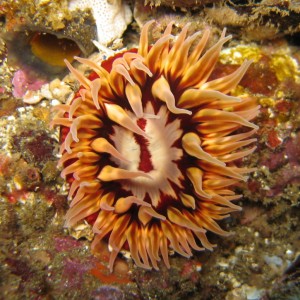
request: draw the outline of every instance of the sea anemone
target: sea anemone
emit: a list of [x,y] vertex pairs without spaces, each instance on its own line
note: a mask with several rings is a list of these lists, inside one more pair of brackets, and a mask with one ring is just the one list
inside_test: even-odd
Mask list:
[[76,58],[79,62],[87,65],[94,71],[87,77],[66,62],[67,66],[81,85],[74,99],[66,104],[56,106],[58,112],[52,124],[63,126],[63,141],[61,147],[62,156],[59,163],[63,168],[61,175],[70,182],[69,197],[71,201],[65,224],[70,227],[91,215],[95,216],[92,229],[95,235],[92,247],[102,240],[107,241],[110,253],[109,268],[113,269],[114,262],[120,250],[127,249],[138,267],[158,269],[158,262],[162,258],[166,266],[170,267],[168,256],[171,249],[185,257],[192,257],[192,249],[199,251],[206,249],[212,250],[215,245],[211,244],[206,237],[207,230],[223,236],[229,235],[215,222],[229,216],[229,213],[242,209],[231,201],[241,198],[230,188],[239,182],[246,180],[245,174],[254,170],[237,166],[236,161],[250,154],[255,150],[255,146],[248,147],[257,140],[251,137],[258,127],[249,121],[258,115],[259,109],[254,99],[236,97],[228,94],[236,87],[251,63],[246,61],[230,75],[210,80],[210,76],[218,60],[222,45],[232,37],[225,35],[225,29],[217,43],[205,51],[210,33],[207,29],[199,39],[199,31],[187,38],[188,24],[175,39],[171,34],[173,23],[167,26],[162,36],[152,46],[148,44],[148,30],[153,21],[149,21],[142,29],[138,48],[119,53],[109,58],[100,65],[88,59]]

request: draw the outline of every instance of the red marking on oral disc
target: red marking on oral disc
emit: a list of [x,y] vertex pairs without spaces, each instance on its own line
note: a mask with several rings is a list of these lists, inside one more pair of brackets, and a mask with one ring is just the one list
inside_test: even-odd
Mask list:
[[[154,168],[151,159],[151,154],[148,148],[149,144],[149,141],[144,137],[140,135],[136,134],[134,134],[135,140],[140,147],[140,158],[139,167],[138,169],[146,173],[151,172]],[[143,118],[137,120],[137,124],[144,132],[147,122],[147,120]]]

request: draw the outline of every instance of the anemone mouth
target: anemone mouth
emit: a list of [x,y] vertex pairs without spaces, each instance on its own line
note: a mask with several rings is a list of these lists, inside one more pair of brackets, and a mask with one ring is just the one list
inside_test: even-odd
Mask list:
[[133,172],[140,172],[141,176],[121,181],[121,187],[127,191],[131,192],[134,196],[140,199],[144,199],[148,196],[152,206],[157,208],[161,198],[161,194],[176,198],[176,192],[172,186],[173,183],[178,189],[182,187],[180,181],[183,177],[177,163],[182,157],[183,153],[182,149],[175,147],[174,143],[178,141],[182,133],[180,126],[180,122],[178,119],[171,122],[168,121],[168,112],[166,106],[161,106],[157,114],[154,114],[154,109],[149,101],[144,112],[150,117],[144,118],[138,118],[129,112],[130,118],[139,125],[145,133],[147,137],[140,136],[118,126],[114,126],[114,133],[111,138],[117,150],[127,158],[127,161],[118,160],[114,160],[119,168]]
[[[72,199],[65,223],[70,227],[92,214],[98,215],[92,227],[95,234],[93,245],[103,239],[107,240],[111,254],[109,266],[112,271],[115,258],[124,247],[128,248],[135,263],[142,268],[157,268],[161,257],[168,268],[168,248],[186,257],[192,256],[192,249],[200,251],[206,248],[211,250],[214,246],[207,240],[205,232],[208,230],[220,235],[228,235],[216,222],[241,208],[232,202],[240,198],[230,187],[247,178],[243,175],[254,170],[238,167],[235,161],[250,154],[256,149],[250,145],[257,141],[251,137],[258,127],[250,122],[260,111],[254,99],[233,97],[229,92],[237,86],[251,62],[246,61],[232,74],[210,81],[209,77],[218,59],[222,45],[231,38],[223,32],[219,41],[204,53],[204,49],[209,37],[209,31],[205,31],[193,50],[189,50],[199,34],[187,37],[188,24],[175,41],[171,42],[172,23],[168,25],[162,37],[152,47],[148,46],[148,29],[152,22],[148,22],[142,29],[139,48],[116,55],[99,65],[87,59],[77,58],[79,62],[87,64],[94,72],[87,78],[66,62],[70,70],[79,81],[81,85],[76,97],[69,103],[57,107],[58,113],[53,123],[68,128],[61,147],[62,156],[59,163],[63,167],[62,176],[72,179],[68,198]],[[197,239],[203,247],[197,245]]]

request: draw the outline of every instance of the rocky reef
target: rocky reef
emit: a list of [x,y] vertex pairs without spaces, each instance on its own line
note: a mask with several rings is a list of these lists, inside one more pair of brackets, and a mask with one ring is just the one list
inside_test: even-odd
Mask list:
[[[300,6],[297,1],[265,0],[261,1],[171,0],[102,1],[105,7],[112,7],[126,25],[133,19],[128,28],[109,33],[110,38],[101,44],[98,38],[97,15],[87,6],[69,7],[71,1],[15,1],[5,0],[0,2],[0,196],[0,245],[0,298],[7,299],[135,299],[267,300],[294,299],[300,298],[300,233],[300,50],[299,46],[300,18]],[[64,217],[68,208],[68,185],[59,175],[60,171],[57,167],[59,152],[60,130],[50,128],[54,106],[65,103],[74,97],[79,85],[73,76],[68,74],[61,60],[66,57],[71,61],[74,54],[88,57],[98,63],[120,49],[136,47],[141,27],[149,19],[156,19],[151,40],[157,39],[171,19],[175,24],[172,34],[176,35],[187,22],[191,22],[189,33],[209,27],[213,31],[211,44],[225,26],[233,38],[224,48],[212,77],[216,78],[232,72],[247,58],[254,61],[233,94],[254,97],[261,107],[261,112],[255,122],[259,127],[257,134],[257,151],[239,163],[244,166],[256,169],[245,182],[235,188],[245,196],[236,203],[244,208],[223,221],[222,226],[233,234],[229,238],[209,234],[210,241],[219,245],[212,251],[197,252],[189,259],[175,255],[170,256],[171,269],[159,264],[160,271],[139,269],[135,267],[126,251],[117,258],[114,272],[110,273],[107,268],[109,253],[101,244],[91,253],[90,246],[93,237],[90,224],[84,221],[70,230],[64,227]],[[49,60],[49,45],[55,55]],[[78,66],[81,72],[90,72],[86,67]],[[92,41],[98,39],[98,50]]]

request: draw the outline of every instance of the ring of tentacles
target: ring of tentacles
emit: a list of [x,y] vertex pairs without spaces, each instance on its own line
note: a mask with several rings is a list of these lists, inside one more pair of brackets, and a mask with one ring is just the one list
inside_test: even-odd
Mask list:
[[149,28],[154,21],[149,21],[142,29],[138,48],[125,51],[107,59],[100,64],[84,58],[75,58],[81,63],[88,65],[92,71],[90,75],[86,76],[66,62],[70,70],[80,83],[80,88],[73,100],[56,107],[57,111],[53,124],[62,126],[65,132],[61,148],[62,156],[59,163],[63,168],[61,175],[70,182],[69,197],[71,201],[66,217],[66,226],[71,226],[92,215],[96,216],[92,228],[95,235],[92,246],[102,240],[107,241],[110,253],[109,268],[113,269],[114,262],[119,252],[126,249],[138,267],[158,269],[158,263],[161,259],[169,267],[169,249],[189,258],[193,249],[198,251],[214,248],[205,235],[208,231],[224,236],[229,234],[218,225],[217,221],[228,217],[229,213],[241,209],[231,201],[241,198],[231,189],[240,181],[246,181],[245,175],[253,170],[237,166],[237,161],[255,151],[253,144],[257,139],[251,137],[258,127],[249,121],[257,116],[259,109],[254,99],[233,97],[230,93],[238,84],[251,63],[246,61],[232,73],[221,78],[210,80],[210,76],[218,60],[222,45],[231,38],[223,32],[218,42],[206,50],[210,34],[207,28],[200,39],[199,32],[187,37],[187,24],[176,38],[171,34],[173,23],[169,24],[162,35],[153,45],[149,45],[148,36]]

